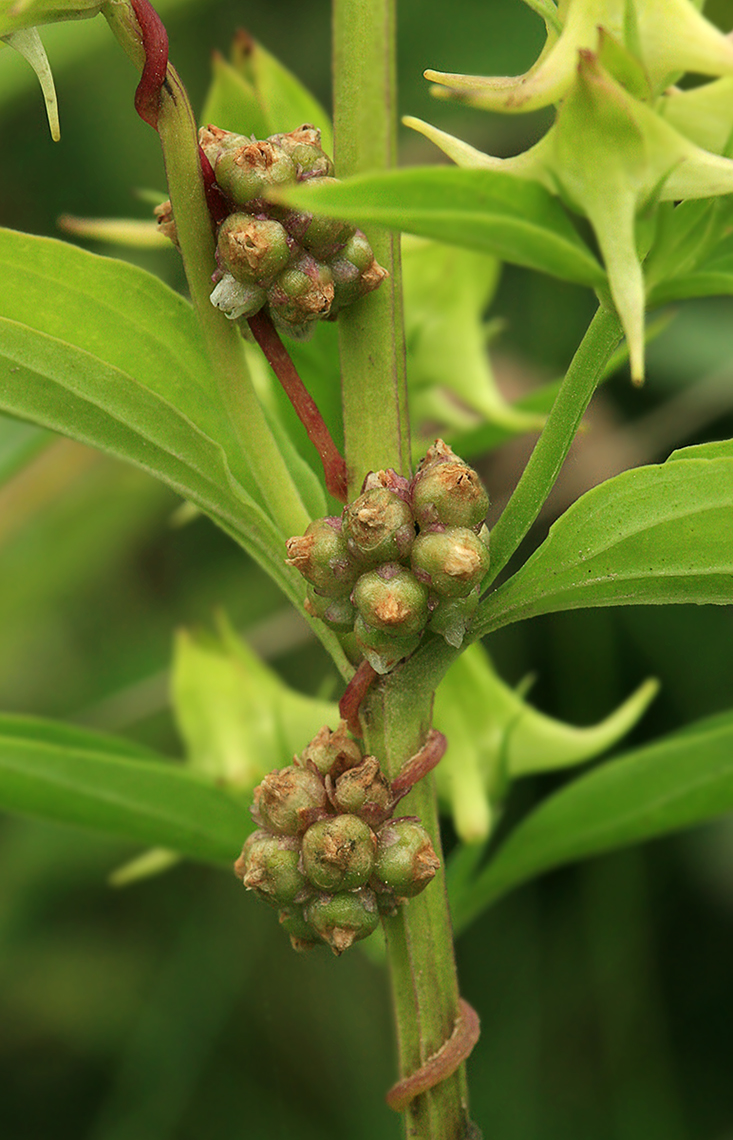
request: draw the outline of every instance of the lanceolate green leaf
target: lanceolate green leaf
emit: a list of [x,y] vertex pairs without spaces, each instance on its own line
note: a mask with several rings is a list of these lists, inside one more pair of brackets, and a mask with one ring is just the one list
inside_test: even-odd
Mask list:
[[43,726],[36,736],[11,731],[2,719],[0,723],[0,809],[90,828],[137,843],[165,846],[192,858],[220,863],[230,863],[237,855],[244,837],[251,828],[245,805],[205,778],[171,763],[141,759],[139,749],[131,744],[126,756],[121,745],[110,747],[93,735],[86,741]]
[[605,280],[604,271],[588,247],[584,244],[559,202],[540,185],[499,171],[432,167],[404,169],[357,177],[338,185],[301,187],[288,193],[286,201],[363,225],[374,223],[495,255],[500,259],[545,272],[560,278],[593,286],[601,285]]
[[551,528],[547,540],[506,584],[483,602],[473,629],[476,637],[517,620],[564,609],[612,605],[678,603],[729,603],[733,601],[733,458],[692,458],[628,471],[584,494]]
[[548,798],[513,831],[490,862],[474,879],[462,880],[451,901],[456,930],[463,929],[493,901],[521,883],[555,867],[660,836],[702,822],[733,809],[733,714],[728,713],[696,724],[657,743],[608,762]]
[[53,435],[34,426],[5,417],[0,417],[0,484],[17,473],[53,440]]

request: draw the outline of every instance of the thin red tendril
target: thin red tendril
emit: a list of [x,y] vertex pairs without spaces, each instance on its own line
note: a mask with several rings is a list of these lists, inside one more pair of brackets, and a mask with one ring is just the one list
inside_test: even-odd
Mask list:
[[148,0],[130,0],[134,12],[140,28],[145,59],[141,78],[135,93],[135,108],[140,117],[157,131],[161,90],[165,81],[168,62],[168,39],[166,30],[158,14]]
[[355,736],[362,737],[363,731],[359,719],[359,709],[366,694],[377,674],[367,660],[363,660],[358,667],[347,687],[339,703],[339,710],[341,718],[345,721],[350,732]]
[[444,755],[447,748],[447,739],[439,730],[431,729],[425,744],[417,753],[405,762],[392,783],[392,791],[399,798],[407,794],[416,783],[435,768]]
[[256,340],[274,371],[307,433],[309,438],[318,451],[323,466],[326,488],[333,497],[344,504],[347,500],[347,485],[346,464],[335,444],[315,402],[308,392],[268,315],[261,311],[248,319],[249,326]]
[[460,1065],[468,1058],[480,1036],[480,1022],[476,1012],[465,999],[459,998],[459,1012],[453,1032],[440,1049],[412,1074],[396,1083],[388,1092],[385,1097],[388,1106],[396,1111],[404,1111],[415,1097],[427,1091],[453,1074]]

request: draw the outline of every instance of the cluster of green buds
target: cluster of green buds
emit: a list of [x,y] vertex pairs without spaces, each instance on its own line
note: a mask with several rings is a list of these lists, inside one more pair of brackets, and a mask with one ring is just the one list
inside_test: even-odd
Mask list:
[[276,327],[298,340],[312,333],[316,319],[335,319],[341,309],[377,288],[387,273],[376,261],[366,236],[351,224],[279,205],[271,197],[277,191],[300,182],[317,180],[334,182],[332,160],[322,151],[320,131],[307,123],[293,131],[258,140],[210,126],[201,129],[198,139],[225,204],[217,235],[217,271],[211,301],[231,319],[248,318],[265,307]]
[[429,450],[411,482],[390,470],[369,473],[361,494],[345,508],[342,516],[319,519],[310,524],[304,535],[287,540],[287,562],[299,570],[308,583],[307,609],[338,632],[353,629],[360,650],[378,674],[386,673],[416,649],[426,627],[445,638],[448,643],[459,648],[479,600],[480,586],[489,566],[488,533],[484,524],[489,499],[477,473],[452,452],[440,439]]
[[393,818],[394,807],[409,788],[395,788],[383,774],[375,757],[365,756],[342,722],[334,733],[326,725],[290,766],[269,773],[255,790],[252,812],[258,828],[247,840],[234,869],[246,887],[275,908],[294,948],[300,951],[325,943],[337,955],[375,930],[382,914],[393,914],[402,902],[420,893],[435,876],[439,862],[427,832],[414,817]]

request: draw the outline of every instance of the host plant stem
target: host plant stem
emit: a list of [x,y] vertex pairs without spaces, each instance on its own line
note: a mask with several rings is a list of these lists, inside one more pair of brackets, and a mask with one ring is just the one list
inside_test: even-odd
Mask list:
[[[398,235],[372,228],[367,233],[378,261],[391,273],[378,290],[339,317],[344,426],[350,499],[358,495],[366,472],[387,467],[409,476],[411,467]],[[333,19],[336,172],[340,178],[394,166],[396,153],[395,0],[334,0]],[[384,923],[394,1004],[401,1076],[409,1075],[439,1049],[452,1032],[458,1013],[458,992],[452,934],[442,871],[428,889]],[[362,708],[367,747],[393,777],[404,761],[421,748],[431,724],[433,692],[418,693],[405,683],[399,666],[388,676],[377,681]],[[416,1140],[460,1140],[467,1122],[465,1065],[454,1074],[414,1100],[405,1114],[406,1135]],[[430,777],[420,782],[405,801],[404,812],[421,817],[440,853],[435,786]]]

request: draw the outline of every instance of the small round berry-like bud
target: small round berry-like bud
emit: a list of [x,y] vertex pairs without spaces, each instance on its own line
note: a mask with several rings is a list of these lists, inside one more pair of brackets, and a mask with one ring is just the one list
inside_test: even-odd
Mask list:
[[333,276],[335,295],[334,306],[336,310],[351,304],[378,287],[387,275],[387,271],[376,262],[372,249],[364,234],[357,229],[347,243],[330,262]]
[[468,528],[453,527],[442,531],[424,531],[418,536],[412,548],[411,558],[413,571],[417,577],[437,593],[447,597],[465,597],[479,584],[489,568],[489,555],[487,547],[476,533]]
[[301,754],[300,761],[302,765],[313,764],[322,775],[328,774],[335,780],[345,771],[361,763],[363,757],[359,745],[349,737],[346,724],[342,721],[334,732],[327,726],[323,726]]
[[335,630],[344,631],[351,629],[353,625],[356,613],[355,608],[348,597],[330,597],[318,593],[310,583],[307,588],[307,596],[303,607],[311,616],[316,617]]
[[390,784],[381,771],[379,763],[374,756],[367,756],[359,765],[345,772],[336,780],[332,798],[335,805],[339,811],[357,815],[371,827],[379,826],[391,814],[394,799]]
[[380,830],[377,837],[377,854],[374,874],[376,879],[399,897],[412,897],[420,893],[434,877],[440,864],[427,831],[416,821],[404,818],[387,822]]
[[259,829],[249,837],[235,866],[235,871],[241,878],[246,889],[255,891],[264,900],[279,907],[290,904],[309,887],[306,878],[299,868],[300,844],[294,837],[276,836]]
[[290,538],[286,544],[288,564],[294,566],[319,593],[331,597],[346,597],[350,594],[359,571],[350,557],[340,518],[328,518],[316,519],[307,528],[304,535]]
[[428,589],[411,571],[397,563],[385,563],[376,569],[363,574],[357,581],[351,598],[365,623],[374,628],[403,638],[418,633],[425,627],[428,616]]
[[236,280],[230,273],[224,273],[209,297],[212,304],[223,311],[230,320],[236,320],[243,316],[248,317],[259,311],[266,301],[266,292],[256,284],[245,284]]
[[322,939],[328,943],[335,954],[339,955],[355,942],[367,937],[376,929],[379,921],[379,912],[374,892],[367,887],[355,891],[343,892],[333,895],[324,894],[316,897],[304,910],[306,920]]
[[268,773],[254,792],[254,805],[253,814],[261,826],[277,834],[294,836],[302,834],[313,822],[327,814],[327,798],[324,783],[313,770],[291,765],[285,768]]
[[354,624],[354,633],[358,647],[376,672],[383,675],[391,671],[398,662],[411,654],[420,643],[420,634],[404,637],[396,636],[374,628],[366,624],[360,614]]
[[348,891],[364,885],[370,878],[374,864],[375,837],[368,825],[355,816],[347,814],[321,820],[312,825],[304,835],[302,845],[303,866],[309,883],[318,890],[327,892]]
[[289,935],[293,949],[299,952],[305,952],[322,943],[321,937],[317,932],[307,921],[304,915],[302,906],[291,906],[281,910],[279,914],[280,923]]
[[298,180],[327,177],[333,174],[333,163],[321,148],[321,131],[310,124],[305,124],[294,131],[270,136],[270,141],[280,147],[293,161],[298,171]]
[[429,621],[429,627],[431,631],[442,636],[448,644],[456,648],[461,646],[467,629],[478,605],[480,594],[479,586],[465,597],[442,597],[431,613]]
[[327,266],[318,262],[307,254],[303,256],[283,270],[274,280],[268,291],[268,302],[272,319],[282,326],[296,328],[315,320],[328,316],[334,295],[331,271]]
[[228,216],[221,225],[218,232],[217,253],[223,266],[237,280],[246,284],[266,285],[277,273],[284,269],[290,259],[291,252],[286,231],[279,222],[267,219],[254,218],[245,213],[236,213]]
[[349,550],[353,557],[368,565],[376,565],[387,562],[398,562],[408,557],[415,537],[414,521],[409,505],[395,493],[384,488],[374,488],[365,492],[345,508],[343,519],[343,527]]
[[236,149],[225,149],[220,152],[214,164],[214,172],[217,183],[223,191],[236,205],[244,206],[265,194],[268,189],[296,181],[297,174],[295,164],[287,154],[268,140],[260,141],[250,141]]
[[477,528],[484,522],[489,504],[489,500],[477,473],[462,461],[445,459],[428,465],[419,471],[413,483],[412,498],[413,514],[422,529],[434,526]]

